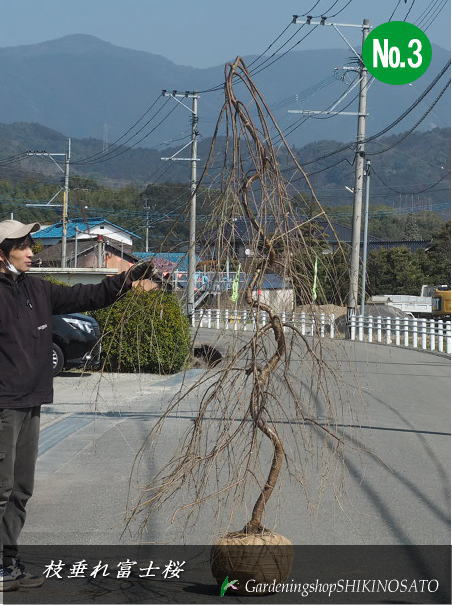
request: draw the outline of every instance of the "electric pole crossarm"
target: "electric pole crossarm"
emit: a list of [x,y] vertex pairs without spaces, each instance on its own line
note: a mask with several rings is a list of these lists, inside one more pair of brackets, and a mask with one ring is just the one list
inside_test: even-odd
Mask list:
[[295,24],[320,25],[325,26],[350,27],[355,28],[362,28],[362,25],[358,24],[337,23],[329,22],[325,20],[317,21],[312,21],[308,16],[308,19],[300,19],[298,18],[292,21]]
[[183,103],[178,99],[181,98],[191,98],[191,99],[195,98],[199,99],[199,94],[195,93],[196,92],[188,93],[190,92],[180,93],[176,91],[170,92],[165,91],[167,90],[163,90],[161,95],[168,97],[172,97],[173,99],[184,107],[193,114],[193,109]]
[[168,160],[175,161],[200,161],[200,158],[188,158],[170,157],[161,157],[160,159],[163,161],[170,161]]
[[353,84],[340,98],[337,102],[333,104],[333,106],[329,108],[330,111],[334,110],[361,82],[361,78],[358,78]]
[[49,200],[46,204],[32,203],[27,203],[26,206],[31,207],[35,206],[36,207],[60,207],[63,205],[59,204],[54,204],[50,203],[63,191],[63,188],[60,188]]
[[319,114],[342,115],[351,115],[355,116],[360,114],[356,112],[352,112],[338,111],[339,112],[332,111],[361,83],[362,78],[358,78],[348,90],[327,110],[322,111],[312,110],[288,110],[288,113],[301,113],[306,115],[313,114]]
[[[335,111],[323,110],[325,111],[317,110],[288,110],[288,113],[298,114],[311,115],[315,115],[319,114],[326,115],[345,115],[356,116],[361,115],[357,112],[351,112]],[[369,114],[365,114],[366,116]]]
[[361,56],[357,53],[355,49],[346,38],[334,23],[333,26],[336,31],[345,42],[359,60],[360,62],[362,61]]
[[[64,170],[58,162],[54,159],[53,155],[56,155],[54,154],[49,154],[50,159],[54,162],[54,163],[60,170],[60,171],[64,173]],[[60,154],[65,156],[67,155],[65,154]]]
[[29,151],[25,153],[28,156],[59,156],[63,157],[66,156],[66,153],[52,153],[44,151],[40,152],[36,151]]
[[161,160],[165,160],[165,161],[169,160],[178,159],[188,159],[186,158],[177,158],[176,156],[180,153],[186,148],[191,145],[191,141],[189,141],[189,142],[176,152],[170,157],[162,157]]

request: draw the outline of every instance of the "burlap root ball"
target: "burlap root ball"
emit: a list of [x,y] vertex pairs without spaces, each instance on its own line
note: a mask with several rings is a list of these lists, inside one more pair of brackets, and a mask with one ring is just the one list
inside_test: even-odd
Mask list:
[[[239,532],[230,533],[220,538],[218,542],[212,547],[210,560],[212,573],[220,586],[227,575],[230,581],[238,580],[237,586],[238,590],[230,593],[239,594],[250,594],[245,589],[246,581],[253,579],[257,583],[271,584],[275,579],[277,583],[286,581],[290,574],[293,561],[293,545],[286,537],[268,530],[262,532],[250,534]],[[271,591],[267,590],[258,594],[265,594]]]

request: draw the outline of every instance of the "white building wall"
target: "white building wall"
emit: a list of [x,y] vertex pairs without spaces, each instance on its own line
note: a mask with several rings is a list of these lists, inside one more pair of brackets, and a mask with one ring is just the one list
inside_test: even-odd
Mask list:
[[260,294],[253,292],[253,299],[259,301],[272,307],[276,312],[285,311],[293,311],[295,304],[295,297],[293,289],[265,289],[260,291]]

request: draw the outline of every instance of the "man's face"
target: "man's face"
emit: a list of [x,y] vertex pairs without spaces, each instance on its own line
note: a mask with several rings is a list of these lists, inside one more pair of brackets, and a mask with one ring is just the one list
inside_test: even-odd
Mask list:
[[18,247],[12,248],[9,255],[9,261],[17,270],[21,272],[25,272],[29,270],[31,266],[31,262],[33,255],[32,249],[28,243],[25,243]]

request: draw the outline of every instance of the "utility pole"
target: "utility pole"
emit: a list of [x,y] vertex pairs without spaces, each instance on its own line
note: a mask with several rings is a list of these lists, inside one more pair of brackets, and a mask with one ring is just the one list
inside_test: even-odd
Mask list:
[[[360,85],[358,115],[357,138],[357,146],[355,154],[355,177],[352,232],[350,280],[347,310],[347,323],[350,324],[351,317],[356,315],[358,300],[359,276],[359,263],[361,232],[361,221],[364,173],[365,153],[366,119],[368,78],[368,72],[360,57]],[[363,45],[370,28],[368,19],[364,19],[362,29],[362,41]]]
[[[364,172],[367,105],[368,72],[362,60],[362,56],[356,52],[352,45],[341,32],[339,27],[362,28],[362,45],[365,40],[371,27],[368,19],[363,19],[362,24],[332,23],[328,22],[326,17],[321,17],[320,22],[313,21],[311,16],[307,16],[305,20],[300,19],[294,14],[292,23],[301,24],[327,26],[332,26],[346,43],[358,59],[359,68],[349,67],[344,69],[357,71],[359,75],[357,82],[330,108],[326,111],[304,111],[290,110],[289,113],[321,114],[358,115],[355,158],[355,178],[354,193],[350,271],[350,279],[347,306],[347,324],[350,325],[351,316],[356,315],[358,303],[359,279],[359,263],[361,234],[362,206]],[[359,83],[359,96],[358,113],[352,112],[338,112],[333,110],[351,91]]]
[[145,237],[145,252],[147,253],[149,250],[149,212],[150,208],[149,201],[150,200],[146,199],[144,204],[144,208],[146,212],[146,216]]
[[361,316],[364,316],[365,310],[366,286],[367,257],[368,239],[368,225],[369,209],[370,187],[370,167],[371,163],[370,160],[366,160],[366,168],[365,172],[366,178],[366,195],[365,200],[364,223],[363,243],[362,262],[362,276],[361,299],[361,308],[360,312]]
[[79,230],[77,226],[75,226],[75,237],[74,256],[74,268],[77,268],[78,260],[78,236]]
[[197,176],[197,147],[198,125],[198,111],[197,107],[198,99],[197,95],[192,97],[192,116],[191,167],[191,189],[190,212],[189,249],[188,285],[187,300],[187,312],[190,318],[194,312],[194,294],[195,282],[196,260],[196,204]]
[[103,127],[103,146],[102,150],[103,152],[107,151],[109,147],[108,136],[108,129],[109,131],[108,123],[106,122],[104,122]]
[[62,268],[65,268],[67,263],[67,228],[68,216],[69,194],[69,171],[70,167],[71,145],[71,140],[69,137],[68,142],[68,151],[65,157],[65,168],[64,187],[63,198],[62,221],[62,242],[61,265]]
[[[191,141],[185,145],[172,156],[167,158],[161,158],[162,160],[183,161],[191,161],[190,208],[189,239],[188,258],[187,305],[187,314],[190,319],[194,312],[194,301],[196,258],[196,203],[197,181],[197,163],[199,159],[197,156],[197,142],[199,134],[198,129],[198,100],[200,95],[195,92],[190,92],[180,93],[175,90],[171,92],[163,90],[162,95],[171,97],[182,105],[191,112],[192,116],[191,124],[192,128],[191,135]],[[190,145],[191,147],[191,158],[186,158],[177,157],[179,153]],[[181,98],[191,98],[192,102],[192,107],[190,108],[179,100]]]
[[[64,186],[59,188],[57,192],[50,198],[48,202],[44,204],[38,203],[27,203],[26,207],[57,208],[62,208],[62,241],[61,264],[62,269],[66,267],[66,252],[68,211],[69,201],[69,176],[71,149],[71,140],[69,137],[68,142],[68,149],[67,153],[52,153],[44,151],[29,151],[25,154],[28,156],[43,156],[48,157],[53,161],[60,171],[64,173]],[[63,204],[56,204],[52,203],[62,191],[63,193]],[[56,157],[60,157],[64,158],[64,169],[55,158]]]

